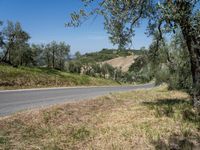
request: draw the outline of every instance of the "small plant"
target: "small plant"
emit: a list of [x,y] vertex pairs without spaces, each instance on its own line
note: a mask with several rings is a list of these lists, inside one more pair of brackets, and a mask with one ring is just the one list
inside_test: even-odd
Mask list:
[[43,115],[43,117],[45,124],[48,124],[51,118],[51,114],[48,112],[44,112]]
[[10,143],[9,139],[6,135],[2,134],[4,135],[0,135],[0,150],[1,148],[5,150],[9,150],[10,148]]
[[73,139],[79,140],[83,140],[88,137],[89,137],[90,133],[90,131],[85,127],[80,127],[82,128],[75,129],[72,133],[72,134]]
[[172,117],[174,113],[173,107],[170,105],[166,105],[168,106],[158,106],[154,107],[155,109],[155,116],[158,117],[166,116],[167,117]]
[[181,115],[182,113],[182,119],[186,121],[193,122],[191,123],[196,123],[200,124],[200,117],[195,110],[190,109],[186,108],[183,110],[182,111]]
[[8,138],[4,136],[0,136],[0,144],[7,144],[8,142]]

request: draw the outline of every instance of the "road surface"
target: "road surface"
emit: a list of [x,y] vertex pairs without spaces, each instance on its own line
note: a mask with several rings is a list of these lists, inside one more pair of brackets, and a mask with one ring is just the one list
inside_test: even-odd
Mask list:
[[155,85],[153,84],[143,84],[145,85],[129,86],[125,86],[103,87],[88,87],[66,88],[54,88],[38,89],[16,90],[10,90],[0,91],[0,116],[5,116],[16,112],[33,108],[41,107],[56,104],[68,102],[72,101],[83,100],[90,98],[92,98],[108,94],[112,92],[116,92],[127,91],[146,88],[151,88]]

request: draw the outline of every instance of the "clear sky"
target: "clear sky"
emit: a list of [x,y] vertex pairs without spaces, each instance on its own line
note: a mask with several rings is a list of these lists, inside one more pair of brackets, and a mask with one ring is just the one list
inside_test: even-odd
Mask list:
[[[85,23],[79,28],[66,28],[65,23],[69,20],[70,12],[77,10],[82,7],[80,0],[0,0],[0,20],[5,22],[8,20],[15,21],[19,21],[22,25],[23,29],[29,33],[31,37],[30,43],[47,43],[53,41],[53,40],[58,41],[65,41],[66,43],[71,45],[71,52],[74,53],[79,50],[82,53],[101,50],[103,48],[115,48],[110,42],[107,34],[103,26],[103,17],[92,18]],[[136,36],[133,42],[133,48],[138,49],[143,46],[148,47],[151,41],[144,33],[145,31],[145,25],[141,27],[136,31]]]

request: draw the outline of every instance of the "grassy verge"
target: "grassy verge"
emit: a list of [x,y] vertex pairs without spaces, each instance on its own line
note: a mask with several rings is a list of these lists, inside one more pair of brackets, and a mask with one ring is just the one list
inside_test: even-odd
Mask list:
[[92,149],[114,149],[112,150],[124,149],[128,150],[135,149],[198,149],[200,145],[200,118],[193,109],[189,101],[190,97],[185,93],[177,91],[168,91],[166,87],[161,87],[148,90],[141,90],[125,93],[112,94],[92,100],[55,106],[41,110],[34,110],[18,114],[8,117],[0,119],[0,147],[3,149]]
[[6,66],[0,65],[0,89],[12,89],[27,88],[46,87],[50,87],[71,86],[92,85],[119,85],[119,83],[115,82],[115,81],[98,78],[91,77],[84,75],[72,74],[56,70],[44,68],[33,68],[23,67],[15,68],[10,66]]

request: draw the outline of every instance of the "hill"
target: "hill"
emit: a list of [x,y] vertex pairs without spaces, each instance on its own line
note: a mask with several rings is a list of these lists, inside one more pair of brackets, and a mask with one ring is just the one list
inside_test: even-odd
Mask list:
[[87,53],[79,57],[81,58],[78,59],[87,59],[91,61],[98,62],[102,62],[112,59],[119,57],[124,57],[129,56],[134,54],[135,55],[141,55],[145,52],[141,50],[125,50],[109,49],[104,49],[98,52]]
[[72,86],[93,85],[115,85],[120,84],[114,81],[100,78],[96,78],[85,75],[74,74],[70,73],[66,73],[66,72],[53,69],[41,68],[33,67],[35,68],[24,67],[20,67],[16,68],[10,66],[0,65],[0,89],[15,89],[22,88],[51,87],[57,87]]

